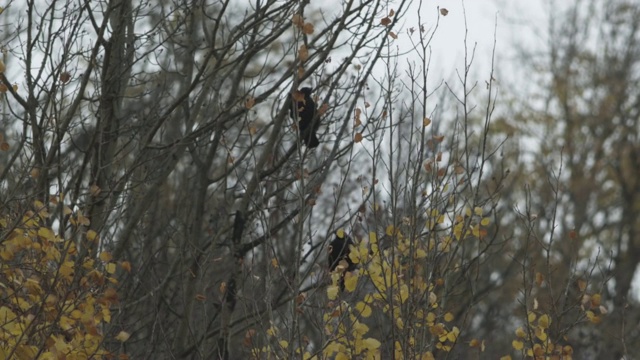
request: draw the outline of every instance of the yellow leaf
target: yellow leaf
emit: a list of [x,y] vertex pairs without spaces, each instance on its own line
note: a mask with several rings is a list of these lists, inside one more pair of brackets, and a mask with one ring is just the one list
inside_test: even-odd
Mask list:
[[388,225],[385,232],[387,236],[393,236],[394,232],[394,228],[395,229],[393,225]]
[[436,303],[437,301],[437,295],[435,293],[431,292],[430,292],[428,296],[429,303],[432,305]]
[[97,236],[98,236],[97,232],[93,230],[89,230],[86,235],[87,240],[92,241],[96,240]]
[[55,239],[55,235],[52,230],[42,227],[38,229],[38,236],[39,236],[47,240],[51,241]]
[[528,321],[529,323],[533,323],[534,322],[536,318],[536,314],[532,312],[529,312],[527,318],[528,316]]
[[271,263],[272,267],[277,269],[279,266],[278,260],[276,258],[272,258],[271,261]]
[[453,314],[449,312],[445,314],[444,319],[447,322],[451,322],[454,318]]
[[112,259],[112,255],[107,251],[103,251],[99,256],[102,261],[107,262],[111,261]]
[[363,340],[363,347],[364,347],[369,350],[374,350],[378,349],[381,345],[381,342],[376,339],[372,338],[367,338]]
[[369,240],[370,244],[377,244],[377,236],[375,232],[370,232],[369,235]]
[[366,325],[358,321],[356,321],[353,325],[353,333],[360,336],[365,334],[369,331],[369,327]]
[[516,336],[518,336],[520,338],[525,338],[527,335],[523,328],[521,327],[519,327],[516,331]]
[[345,235],[344,231],[345,230],[341,228],[336,231],[336,234],[339,238],[343,239]]
[[111,318],[111,314],[109,308],[105,307],[101,310],[103,318],[106,323],[110,323]]
[[344,278],[344,282],[345,290],[349,292],[351,292],[355,291],[357,284],[358,280],[358,276],[355,274],[351,272],[346,272]]
[[357,309],[362,317],[367,318],[371,315],[372,311],[371,307],[365,303],[361,301],[356,304],[356,311]]
[[335,285],[331,285],[327,287],[327,295],[329,300],[335,300],[339,291],[339,287]]
[[69,277],[73,274],[74,270],[74,263],[71,261],[65,261],[60,267],[59,269],[59,273],[63,276],[68,278]]
[[514,349],[519,351],[523,349],[524,345],[523,342],[517,340],[513,340],[512,343],[512,345]]
[[110,274],[114,274],[116,271],[116,264],[114,263],[109,263],[106,267],[107,272]]
[[435,360],[435,358],[431,351],[427,352],[426,352],[421,355],[420,360]]
[[486,226],[490,224],[491,220],[490,218],[486,217],[481,220],[481,224],[482,226]]
[[283,349],[287,349],[289,345],[288,341],[284,340],[281,340],[280,339],[279,344]]
[[474,210],[475,215],[480,216],[482,216],[483,212],[483,209],[480,207],[475,207]]
[[509,355],[505,355],[507,356],[503,356],[499,359],[502,360],[512,360],[511,356]]
[[125,342],[130,338],[130,334],[124,331],[120,331],[116,337],[116,341],[117,340],[121,342]]
[[548,328],[551,322],[551,320],[548,315],[545,314],[541,316],[540,317],[538,320],[538,324],[541,328],[546,329]]
[[535,330],[535,334],[537,338],[544,342],[547,340],[547,335],[544,329],[539,327],[536,327]]

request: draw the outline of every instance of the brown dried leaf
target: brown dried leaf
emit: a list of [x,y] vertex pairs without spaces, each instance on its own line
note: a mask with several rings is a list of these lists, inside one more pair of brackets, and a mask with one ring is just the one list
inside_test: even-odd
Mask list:
[[10,145],[6,142],[2,142],[1,144],[0,142],[0,150],[4,151],[8,151],[10,149]]
[[300,28],[304,25],[304,21],[303,17],[299,14],[294,14],[292,18],[292,23],[296,26]]
[[446,8],[442,8],[441,7],[440,12],[442,16],[447,16],[449,12]]
[[91,184],[89,191],[91,195],[91,196],[95,197],[99,195],[101,191],[101,188],[98,186],[94,184],[92,186]]
[[360,108],[356,108],[355,111],[354,128],[362,124],[361,120],[360,119],[361,114],[361,110]]
[[395,15],[395,11],[392,9],[391,9],[388,16],[391,17],[393,17]]
[[249,131],[249,132],[251,135],[255,135],[257,132],[257,128],[254,122],[250,122],[248,127]]
[[581,280],[578,280],[577,284],[580,291],[583,292],[585,291],[587,286],[587,282],[585,280],[579,279]]
[[423,165],[425,169],[427,172],[431,172],[432,170],[432,160],[428,159],[430,160],[425,161],[424,165]]
[[305,34],[309,35],[314,33],[314,25],[310,23],[305,23],[302,30],[304,34]]
[[394,39],[397,39],[398,37],[392,30],[389,34],[390,37]]
[[384,17],[386,18],[381,19],[381,23],[383,26],[387,26],[391,24],[392,22],[392,20],[388,17]]
[[423,126],[425,127],[431,124],[431,119],[430,119],[426,117],[423,120]]
[[60,80],[63,84],[68,82],[70,80],[71,76],[69,72],[65,71],[61,73],[59,78]]
[[328,103],[323,103],[318,110],[318,114],[322,116],[323,115],[328,111],[329,107]]
[[248,109],[252,109],[255,104],[255,98],[251,97],[249,97],[245,102],[245,108]]
[[356,133],[354,137],[354,142],[359,143],[363,140],[363,136],[362,133]]
[[307,48],[304,44],[302,45],[301,45],[298,52],[298,56],[301,61],[304,62],[308,59],[309,55],[309,53]]

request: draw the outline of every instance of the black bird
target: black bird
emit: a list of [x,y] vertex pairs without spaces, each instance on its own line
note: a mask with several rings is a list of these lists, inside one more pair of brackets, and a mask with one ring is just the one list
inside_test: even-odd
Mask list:
[[331,242],[328,248],[328,259],[330,272],[334,272],[342,260],[346,261],[346,269],[341,269],[342,273],[339,282],[340,289],[344,291],[344,273],[354,271],[356,266],[349,257],[350,250],[349,246],[354,244],[350,236],[344,234],[341,238],[336,231],[335,237]]
[[301,141],[309,148],[316,148],[319,144],[319,140],[316,135],[320,122],[316,117],[316,106],[311,96],[312,89],[308,87],[304,87],[297,91],[292,96],[292,100],[290,106],[290,117],[295,120],[294,108],[297,113],[298,126],[301,137]]

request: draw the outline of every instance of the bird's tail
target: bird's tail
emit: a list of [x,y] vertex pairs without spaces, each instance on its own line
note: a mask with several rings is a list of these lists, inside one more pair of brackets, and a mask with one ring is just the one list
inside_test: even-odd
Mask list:
[[312,133],[311,133],[306,142],[306,146],[309,148],[316,148],[320,143],[318,138],[316,134]]

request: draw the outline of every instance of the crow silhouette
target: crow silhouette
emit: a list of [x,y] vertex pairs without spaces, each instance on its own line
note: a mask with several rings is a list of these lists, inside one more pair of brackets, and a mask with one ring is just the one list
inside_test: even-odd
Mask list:
[[339,282],[340,289],[344,291],[344,276],[345,272],[350,272],[355,270],[356,266],[349,257],[350,250],[349,246],[354,244],[351,238],[345,234],[341,238],[336,231],[335,237],[331,242],[328,248],[328,259],[330,272],[336,271],[336,270],[342,261],[345,268],[338,269],[338,270],[342,272]]
[[317,137],[316,133],[320,124],[319,119],[316,118],[316,106],[311,96],[312,89],[308,87],[304,87],[297,91],[292,96],[292,100],[290,106],[290,117],[296,121],[295,111],[297,112],[298,126],[301,137],[301,141],[309,148],[316,148],[319,144],[319,140]]

